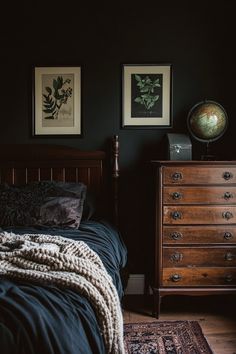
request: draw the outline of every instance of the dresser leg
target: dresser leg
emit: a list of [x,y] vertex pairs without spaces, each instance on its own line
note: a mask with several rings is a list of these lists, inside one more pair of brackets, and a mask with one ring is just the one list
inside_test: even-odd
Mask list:
[[152,316],[158,318],[159,318],[160,312],[161,298],[159,290],[155,289],[153,289],[153,309]]

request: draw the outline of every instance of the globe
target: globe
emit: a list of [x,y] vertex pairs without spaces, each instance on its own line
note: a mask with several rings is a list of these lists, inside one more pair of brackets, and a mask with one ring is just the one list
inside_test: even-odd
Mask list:
[[187,120],[188,129],[193,137],[198,140],[204,142],[208,143],[216,140],[220,138],[225,132],[227,128],[228,124],[228,118],[225,109],[218,103],[214,101],[206,100],[201,102],[200,102],[193,106],[188,115]]

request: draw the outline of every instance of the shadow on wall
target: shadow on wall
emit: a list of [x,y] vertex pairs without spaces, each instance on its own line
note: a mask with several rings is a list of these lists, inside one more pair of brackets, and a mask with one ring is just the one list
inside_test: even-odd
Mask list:
[[154,204],[155,198],[153,172],[150,160],[158,158],[157,149],[157,144],[146,144],[142,149],[138,155],[139,159],[129,167],[123,168],[120,175],[119,198],[120,229],[123,237],[128,249],[128,266],[130,273],[145,273],[150,267],[149,262],[153,259],[152,255],[154,243]]

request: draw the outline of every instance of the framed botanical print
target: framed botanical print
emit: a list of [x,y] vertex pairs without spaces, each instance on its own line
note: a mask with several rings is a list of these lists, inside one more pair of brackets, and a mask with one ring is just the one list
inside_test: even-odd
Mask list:
[[70,67],[45,66],[41,67],[34,67],[33,72],[33,95],[32,99],[33,113],[33,120],[32,124],[33,130],[33,136],[50,136],[67,135],[76,136],[81,135],[82,131],[81,116],[81,67]]
[[172,125],[172,67],[170,64],[142,64],[140,65],[128,64],[123,65],[122,82],[122,128],[170,128]]

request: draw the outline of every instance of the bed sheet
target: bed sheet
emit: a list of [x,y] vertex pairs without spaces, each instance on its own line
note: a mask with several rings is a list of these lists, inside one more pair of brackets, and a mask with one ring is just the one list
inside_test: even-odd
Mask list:
[[[105,353],[104,343],[95,313],[88,300],[83,296],[70,289],[62,289],[53,285],[41,285],[7,279],[0,279],[0,333],[1,353],[8,354],[76,354]],[[4,229],[8,232],[12,231],[16,234],[22,234],[26,233],[58,235],[76,240],[83,241],[99,255],[108,272],[111,276],[121,299],[123,292],[122,282],[120,276],[120,269],[125,266],[127,258],[127,250],[119,233],[108,223],[104,221],[87,221],[81,222],[79,230],[52,229],[44,228],[39,229],[33,228],[10,228]]]

